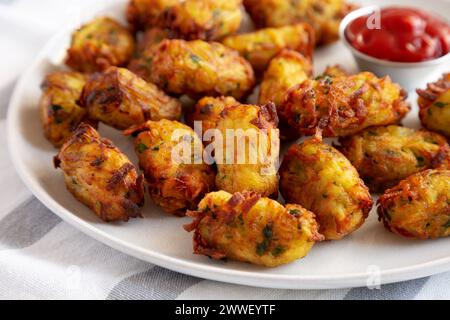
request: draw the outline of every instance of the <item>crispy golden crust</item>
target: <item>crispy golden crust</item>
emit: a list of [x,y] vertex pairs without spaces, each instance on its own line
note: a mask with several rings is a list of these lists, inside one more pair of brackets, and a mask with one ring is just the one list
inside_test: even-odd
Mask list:
[[325,70],[322,75],[318,77],[320,79],[321,77],[325,77],[327,76],[333,78],[341,77],[345,77],[350,76],[350,72],[349,74],[341,65],[336,65],[332,66],[328,66]]
[[83,122],[61,149],[60,153],[55,158],[55,166],[63,170],[67,188],[78,200],[90,208],[98,216],[106,222],[121,221],[127,221],[131,218],[140,217],[144,201],[144,181],[143,176],[138,174],[137,170],[126,156],[108,140],[101,138],[95,129]]
[[410,111],[410,107],[406,100],[406,93],[388,77],[380,79],[368,71],[354,75],[334,78],[326,76],[313,80],[308,80],[290,90],[284,102],[280,108],[279,116],[301,134],[314,135],[317,129],[322,129],[325,137],[336,137],[352,135],[369,127],[396,124]]
[[161,15],[167,10],[171,7],[181,2],[181,0],[130,0],[127,8],[126,15],[128,22],[132,27],[134,31],[143,30],[156,26]]
[[120,130],[126,129],[132,126],[141,124],[149,120],[155,120],[168,119],[175,120],[180,118],[182,110],[181,104],[178,100],[167,95],[154,84],[148,83],[128,70],[123,68],[111,67],[104,72],[95,74],[90,77],[83,90],[80,102],[88,111],[91,118],[97,119],[107,124]]
[[[278,182],[277,165],[280,144],[276,108],[272,103],[263,106],[249,105],[234,105],[224,109],[217,124],[217,129],[221,132],[223,139],[215,139],[214,143],[215,149],[215,155],[218,171],[216,179],[216,186],[219,190],[223,190],[232,193],[247,191],[253,191],[268,197],[278,197]],[[234,136],[226,136],[229,129],[233,130]]]
[[190,126],[194,128],[194,123],[199,121],[202,125],[202,138],[206,131],[217,128],[217,124],[220,118],[222,111],[227,107],[240,104],[237,100],[232,97],[206,97],[202,99],[195,105],[193,110],[185,115],[186,121]]
[[340,139],[341,146],[340,150],[352,163],[356,168],[363,179],[373,192],[381,192],[397,184],[402,180],[418,172],[432,168],[443,168],[450,169],[450,147],[443,136],[427,131],[417,131],[412,129],[396,126],[382,127],[370,128],[354,136],[346,138]]
[[161,27],[169,29],[174,33],[175,37],[188,40],[217,40],[234,33],[238,30],[241,24],[242,18],[241,5],[243,0],[186,0],[170,7],[160,15],[157,25]]
[[396,234],[410,238],[423,239],[432,239],[450,236],[450,170],[427,170],[411,176],[392,189],[387,190],[385,194],[379,198],[378,214],[387,229]]
[[223,191],[208,194],[201,202],[197,211],[189,212],[189,216],[195,219],[193,223],[185,227],[187,231],[195,231],[194,240],[194,253],[204,255],[217,259],[230,259],[268,267],[274,267],[293,262],[306,256],[316,242],[324,239],[318,232],[318,227],[314,214],[297,205],[288,205],[284,207],[276,201],[261,197],[259,194],[250,192],[237,193],[233,195]]
[[223,40],[223,44],[238,51],[241,55],[251,63],[256,72],[263,72],[267,67],[271,59],[273,58],[284,49],[290,49],[299,52],[308,58],[312,58],[314,46],[314,32],[309,24],[298,24],[297,25],[275,28],[270,28],[258,30],[254,32],[227,37]]
[[[200,200],[209,192],[213,191],[215,174],[211,166],[207,165],[197,156],[203,154],[203,147],[200,139],[191,128],[176,121],[162,120],[158,122],[149,121],[143,125],[128,129],[124,134],[137,136],[135,140],[135,148],[139,158],[140,166],[143,171],[149,187],[150,195],[155,203],[168,213],[183,217],[187,210],[195,209]],[[188,155],[188,163],[176,161],[171,153],[182,143],[197,152],[194,156]],[[193,159],[197,162],[192,163]]]
[[320,232],[328,240],[339,240],[358,229],[364,222],[372,208],[373,202],[368,189],[360,178],[357,171],[341,153],[332,147],[322,142],[320,138],[316,137],[299,144],[291,147],[285,157],[280,170],[281,181],[280,186],[282,195],[288,203],[297,203],[316,214],[321,227]]
[[[266,71],[265,71],[263,80],[260,87],[259,104],[263,105],[272,101],[279,108],[284,100],[285,96],[289,89],[295,85],[299,84],[308,79],[312,74],[312,64],[310,59],[306,58],[301,54],[292,50],[284,50],[272,59]],[[280,121],[281,138],[284,140],[291,140],[299,138],[297,131],[292,129],[285,121]]]
[[98,125],[96,121],[89,119],[87,110],[79,105],[78,101],[87,77],[83,74],[75,72],[55,72],[46,76],[42,84],[42,93],[39,104],[40,117],[46,138],[57,148],[61,147],[65,141],[69,138],[81,122],[86,122],[94,126]]
[[127,64],[133,55],[134,49],[134,39],[129,30],[111,18],[103,17],[96,19],[85,25],[73,33],[71,46],[67,52],[66,64],[75,70],[82,72],[90,73],[104,70],[111,66],[123,66]]
[[420,109],[419,115],[423,126],[430,130],[439,132],[443,134],[448,138],[450,138],[450,73],[446,73],[441,79],[434,83],[430,83],[425,90],[418,89],[417,92],[419,96],[418,102]]
[[187,94],[194,98],[208,96],[232,96],[238,100],[248,95],[255,85],[255,78],[251,65],[236,52],[218,43],[210,43],[203,41],[165,40],[155,48],[152,55],[147,57],[149,61],[145,67],[135,68],[130,65],[130,69],[148,81],[155,83],[166,91],[178,95]]
[[338,40],[339,36],[339,26],[342,19],[350,12],[356,8],[356,6],[348,4],[343,0],[244,0],[244,4],[246,9],[258,27],[279,27],[304,22],[311,24],[315,31],[318,45],[324,45]]

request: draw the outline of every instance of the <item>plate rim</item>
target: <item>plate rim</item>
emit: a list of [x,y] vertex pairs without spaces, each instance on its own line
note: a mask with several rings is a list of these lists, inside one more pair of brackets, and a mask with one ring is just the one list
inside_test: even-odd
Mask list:
[[[23,138],[17,128],[21,107],[21,93],[26,91],[25,85],[28,77],[35,71],[54,43],[68,34],[68,28],[64,28],[54,34],[39,51],[32,63],[27,67],[20,77],[15,86],[9,102],[6,120],[7,147],[14,167],[22,181],[35,197],[51,211],[73,227],[92,238],[123,253],[164,268],[180,273],[208,280],[255,287],[279,289],[334,289],[367,286],[367,280],[370,274],[365,272],[330,275],[278,275],[247,271],[224,269],[219,266],[203,265],[177,258],[149,249],[144,249],[129,242],[121,240],[97,228],[86,221],[73,214],[52,198],[33,176],[22,159],[18,148],[14,148],[15,141]],[[409,266],[380,270],[381,285],[416,279],[429,276],[450,270],[450,256]],[[106,5],[104,9],[118,5],[114,2]]]

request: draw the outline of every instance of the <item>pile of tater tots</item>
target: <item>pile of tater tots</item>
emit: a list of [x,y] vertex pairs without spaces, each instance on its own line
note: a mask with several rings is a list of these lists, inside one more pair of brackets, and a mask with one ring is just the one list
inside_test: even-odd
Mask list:
[[[67,189],[106,223],[142,218],[146,191],[152,202],[174,217],[192,217],[192,223],[183,228],[193,234],[194,252],[215,259],[229,259],[270,267],[290,263],[306,256],[316,242],[340,240],[357,231],[364,223],[374,205],[372,194],[381,194],[377,203],[379,219],[389,231],[401,236],[418,239],[433,239],[450,235],[450,73],[418,92],[422,130],[403,127],[400,122],[411,110],[405,91],[388,77],[380,78],[369,72],[350,74],[339,66],[330,66],[321,75],[313,76],[313,55],[315,48],[338,40],[339,22],[356,7],[342,0],[131,0],[126,11],[127,26],[109,17],[98,17],[74,31],[65,62],[67,68],[50,74],[44,79],[39,109],[45,136],[60,151],[54,160],[55,166],[63,171]],[[204,140],[203,134],[213,131],[226,138],[228,130],[250,130],[265,136],[263,149],[275,153],[276,145],[289,148],[280,165],[274,159],[261,163],[235,163],[237,156],[216,148],[233,143],[246,160],[260,151],[254,145],[246,143],[248,137],[232,137],[233,141]],[[111,141],[100,136],[97,130],[100,123],[122,131],[134,144],[139,163],[135,164]],[[214,144],[211,162],[201,157],[188,162],[173,161],[174,151],[182,143],[196,147],[202,154]],[[240,34],[241,23],[246,13],[253,19],[255,30]],[[247,98],[259,89],[259,102],[252,104]],[[322,138],[337,138],[333,144],[326,143]],[[194,130],[195,123],[202,123],[202,130]],[[176,132],[185,132],[175,139]]]

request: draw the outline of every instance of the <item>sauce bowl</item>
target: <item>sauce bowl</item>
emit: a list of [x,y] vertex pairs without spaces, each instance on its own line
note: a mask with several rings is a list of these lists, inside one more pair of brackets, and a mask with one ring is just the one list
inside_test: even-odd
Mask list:
[[[380,59],[370,56],[357,50],[348,40],[346,34],[347,27],[357,18],[373,14],[382,8],[395,5],[391,3],[390,5],[372,6],[364,7],[356,10],[347,15],[343,20],[340,26],[340,36],[345,45],[352,53],[361,71],[370,71],[380,77],[389,75],[393,81],[399,83],[406,91],[411,91],[418,87],[422,86],[430,79],[439,77],[439,74],[450,71],[450,52],[445,55],[435,59],[422,62],[397,62]],[[446,12],[450,12],[450,1],[442,1],[443,5],[448,7]],[[430,13],[448,23],[448,19],[441,17],[433,12]],[[410,1],[411,5],[403,7],[414,7],[415,1]],[[428,12],[427,8],[422,8],[419,5],[418,8]],[[395,4],[396,7],[402,7],[402,4]]]

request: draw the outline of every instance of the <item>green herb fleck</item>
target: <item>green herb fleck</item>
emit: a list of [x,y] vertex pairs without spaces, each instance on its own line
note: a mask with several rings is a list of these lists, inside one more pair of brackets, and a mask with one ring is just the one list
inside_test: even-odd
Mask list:
[[194,63],[199,64],[201,62],[201,58],[198,56],[194,54],[191,54],[190,59],[191,57],[191,59]]
[[416,155],[416,157],[418,164],[417,166],[420,167],[424,166],[425,161],[424,157]]
[[258,244],[257,247],[256,251],[259,256],[263,256],[267,250],[267,248],[268,244],[264,241],[264,242]]
[[290,215],[292,215],[296,216],[300,214],[300,210],[296,209],[291,209],[289,212]]
[[264,239],[261,243],[257,244],[256,253],[260,256],[264,255],[268,249],[268,248],[273,237],[273,233],[272,226],[271,224],[267,224],[263,231],[262,231]]
[[211,104],[206,104],[205,106],[200,109],[200,114],[209,114],[210,112],[214,106]]
[[217,9],[216,8],[213,12],[213,17],[214,19],[220,16],[221,14],[221,10]]
[[273,236],[273,234],[272,225],[268,224],[264,229],[263,231],[263,235],[266,240],[272,240]]
[[278,257],[279,256],[285,252],[285,249],[283,247],[279,246],[275,247],[272,251],[272,254],[274,257]]
[[444,103],[446,102],[437,101],[439,102],[435,102],[434,105],[440,108],[443,108],[447,106],[448,105],[450,104],[448,103]]
[[50,108],[51,108],[53,112],[58,112],[58,111],[63,109],[63,107],[59,105],[51,105]]
[[139,153],[142,153],[149,149],[145,144],[141,143],[140,143],[137,148]]
[[450,220],[442,226],[445,228],[450,228]]

